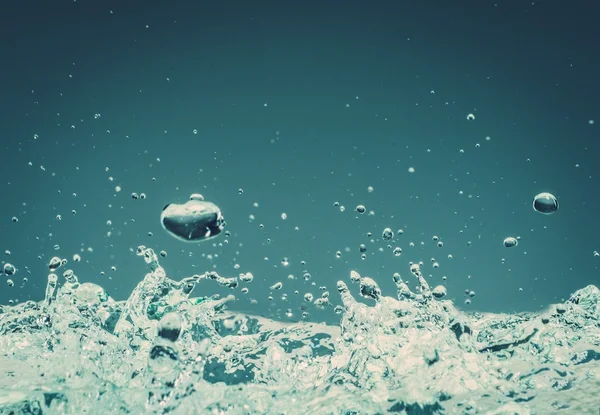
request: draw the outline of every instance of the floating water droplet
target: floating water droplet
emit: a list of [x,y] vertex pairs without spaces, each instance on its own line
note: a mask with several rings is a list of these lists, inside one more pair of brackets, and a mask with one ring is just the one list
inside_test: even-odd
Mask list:
[[475,115],[471,113],[467,115],[467,120],[473,120],[475,119]]
[[12,264],[8,263],[6,263],[3,268],[5,274],[8,276],[14,275],[16,273],[16,269]]
[[51,258],[51,259],[48,266],[49,266],[49,270],[53,272],[57,269],[62,265],[62,262],[60,258],[55,256],[56,257]]
[[596,251],[594,251],[593,254],[594,257],[600,257],[600,252]]
[[180,240],[187,242],[196,242],[209,239],[215,237],[221,233],[224,227],[225,223],[223,216],[219,208],[214,203],[192,199],[183,204],[170,204],[165,207],[161,215],[161,222],[163,226],[171,235]]
[[366,209],[364,205],[359,205],[356,207],[356,211],[360,214],[364,214],[366,211]]
[[446,287],[442,285],[437,285],[432,291],[432,295],[436,298],[441,298],[447,295],[447,291]]
[[557,210],[559,206],[558,201],[551,193],[544,192],[535,196],[533,203],[533,207],[535,211],[548,215],[553,213]]
[[505,247],[509,248],[514,247],[518,245],[518,241],[516,238],[512,237],[508,237],[504,239],[503,243]]
[[359,251],[362,253],[367,251],[367,248],[365,244],[360,244],[359,247]]
[[391,228],[385,228],[382,233],[382,237],[384,240],[389,241],[393,239],[394,238],[394,234]]
[[248,272],[246,273],[241,273],[240,276],[240,280],[244,282],[251,282],[253,279],[254,278],[252,273]]
[[394,257],[395,255],[396,257],[401,256],[402,253],[402,249],[399,247],[395,247],[393,250]]

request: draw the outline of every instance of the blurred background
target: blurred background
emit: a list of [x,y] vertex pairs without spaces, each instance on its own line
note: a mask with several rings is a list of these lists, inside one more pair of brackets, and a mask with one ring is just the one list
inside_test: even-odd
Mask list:
[[[117,300],[124,300],[149,270],[134,251],[140,244],[168,254],[159,261],[173,280],[213,269],[226,278],[250,271],[255,277],[246,295],[237,290],[231,308],[287,320],[299,319],[303,308],[314,321],[336,321],[332,306],[321,311],[303,299],[307,292],[317,298],[329,290],[332,305],[340,304],[335,285],[339,279],[350,283],[350,270],[375,279],[385,295],[396,296],[392,275],[397,272],[414,287],[408,263],[423,261],[422,272],[432,287],[444,283],[459,308],[497,312],[535,310],[568,297],[574,290],[598,283],[600,258],[598,206],[600,71],[598,12],[593,2],[553,0],[534,2],[472,0],[376,1],[344,0],[185,1],[4,0],[1,7],[0,121],[1,153],[0,255],[18,271],[0,278],[0,304],[43,299],[51,257],[66,258],[80,281],[102,285]],[[229,234],[195,244],[180,242],[161,228],[160,215],[165,204],[186,202],[193,192],[220,206]],[[540,192],[552,192],[561,205],[553,215],[543,215],[532,208],[533,197]],[[231,291],[205,281],[196,288],[195,295],[227,294]],[[518,245],[507,249],[502,243],[506,237],[520,237]],[[389,226],[395,233],[394,241],[383,240],[382,231]],[[268,288],[277,282],[284,284],[278,291]]]

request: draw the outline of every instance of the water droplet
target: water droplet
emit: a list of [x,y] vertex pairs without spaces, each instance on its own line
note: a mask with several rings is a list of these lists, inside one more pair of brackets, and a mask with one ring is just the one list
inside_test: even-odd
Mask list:
[[432,290],[432,295],[436,298],[441,298],[447,295],[447,290],[445,286],[439,285]]
[[558,201],[551,193],[544,192],[535,196],[533,203],[533,207],[535,211],[548,215],[553,213],[557,210],[559,206]]
[[55,270],[59,268],[62,264],[61,258],[54,256],[56,257],[51,258],[51,259],[48,266],[50,271],[54,272]]
[[505,247],[509,248],[514,247],[518,245],[518,241],[516,238],[512,237],[508,237],[504,239],[503,243]]
[[359,247],[359,251],[362,252],[366,252],[367,250],[367,248],[365,244],[360,244]]
[[394,257],[395,255],[396,257],[401,256],[402,253],[402,249],[399,247],[395,247],[393,250]]
[[4,272],[7,276],[10,276],[16,273],[16,269],[12,264],[8,263],[6,263],[3,268]]
[[356,211],[360,214],[364,214],[366,210],[365,206],[363,205],[359,205],[356,207]]
[[253,274],[249,272],[245,273],[244,275],[244,273],[240,274],[240,280],[244,282],[251,282],[253,279]]
[[467,120],[473,120],[475,119],[475,115],[471,113],[467,115]]
[[190,242],[196,242],[209,239],[215,237],[221,233],[224,227],[225,223],[223,216],[219,208],[214,203],[192,199],[183,204],[170,204],[166,206],[161,214],[161,222],[164,228],[173,236],[181,241]]
[[203,201],[204,201],[204,196],[198,193],[195,193],[190,196],[190,200]]
[[394,238],[394,234],[392,230],[389,228],[385,228],[382,233],[382,238],[387,241],[389,241],[393,239]]

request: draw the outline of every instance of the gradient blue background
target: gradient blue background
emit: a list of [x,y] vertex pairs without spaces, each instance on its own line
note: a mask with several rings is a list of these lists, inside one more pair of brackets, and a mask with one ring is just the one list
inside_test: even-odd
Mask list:
[[[1,201],[0,208],[1,249],[12,253],[2,259],[18,267],[13,288],[0,281],[0,303],[42,299],[51,256],[67,257],[79,280],[102,284],[116,299],[125,299],[147,271],[144,263],[130,251],[141,244],[169,253],[160,263],[175,280],[213,268],[226,277],[249,271],[256,277],[247,296],[237,291],[234,308],[284,318],[282,311],[291,308],[298,319],[303,294],[327,286],[334,304],[339,303],[334,282],[348,279],[351,268],[376,279],[385,294],[396,295],[391,276],[397,271],[414,285],[408,270],[409,261],[425,261],[423,272],[433,286],[446,274],[449,296],[462,306],[465,288],[477,292],[469,309],[489,311],[534,310],[565,297],[588,284],[598,284],[600,259],[591,253],[600,249],[598,212],[600,58],[597,52],[600,14],[592,1],[444,1],[185,1],[4,0],[0,12],[1,63],[0,67]],[[178,241],[162,230],[158,219],[165,204],[185,201],[195,191],[221,206],[231,235],[192,246]],[[532,210],[533,197],[544,190],[557,195],[561,209],[550,217]],[[380,239],[384,227],[406,231],[396,241],[404,253],[397,259]],[[335,314],[308,306],[311,320],[331,320]],[[228,293],[208,282],[197,287],[195,294]],[[508,236],[521,236],[519,246],[507,250],[501,242]],[[285,285],[269,302],[269,286],[279,281]],[[376,215],[357,215],[353,210],[360,202]],[[358,245],[367,244],[367,260],[361,260]],[[146,200],[132,200],[131,192],[146,192]],[[439,249],[431,238],[436,234],[445,244]],[[309,284],[301,278],[305,269],[313,275]],[[83,257],[79,264],[70,260],[75,252]],[[332,205],[337,201],[346,207],[345,213]],[[439,261],[439,269],[431,268],[431,257]]]

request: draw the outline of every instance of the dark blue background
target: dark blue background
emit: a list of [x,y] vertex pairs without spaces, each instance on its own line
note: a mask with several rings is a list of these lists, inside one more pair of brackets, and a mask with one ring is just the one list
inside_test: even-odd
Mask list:
[[[319,286],[327,286],[334,304],[339,303],[334,283],[354,269],[377,280],[385,294],[396,295],[391,276],[396,271],[415,285],[408,271],[408,261],[425,261],[423,272],[433,286],[446,274],[450,297],[462,304],[465,288],[477,291],[470,308],[491,311],[532,310],[557,301],[587,284],[597,284],[599,259],[591,253],[600,249],[598,215],[598,123],[600,14],[592,1],[446,1],[198,1],[5,1],[1,5],[0,113],[2,198],[0,206],[1,248],[12,252],[2,259],[18,267],[14,288],[1,282],[0,301],[42,299],[51,256],[67,257],[80,280],[99,283],[118,299],[125,299],[147,270],[131,250],[142,244],[169,253],[161,263],[175,279],[214,268],[226,277],[250,270],[256,279],[234,307],[268,315],[291,307],[297,317],[304,292],[320,295]],[[160,228],[159,217],[164,204],[184,201],[195,191],[221,206],[231,235],[192,246],[179,242]],[[532,197],[545,190],[556,195],[561,203],[558,213],[547,217],[532,210]],[[384,227],[406,230],[396,241],[405,253],[397,259],[380,239]],[[197,288],[197,295],[227,292],[207,282]],[[507,250],[501,242],[508,236],[522,236],[518,246]],[[285,284],[270,302],[268,287],[279,280]],[[353,209],[361,202],[376,216],[357,215]],[[333,315],[309,308],[312,319],[328,319]],[[367,244],[368,259],[361,260],[358,245]],[[131,192],[146,192],[146,200],[132,200]],[[431,238],[436,234],[445,244],[439,249]],[[305,269],[313,275],[309,284],[301,278]],[[82,263],[72,264],[73,253],[82,255]],[[431,268],[431,257],[440,262],[440,269]],[[347,208],[343,213],[332,204],[338,201]]]

